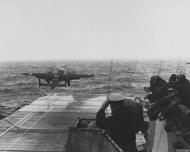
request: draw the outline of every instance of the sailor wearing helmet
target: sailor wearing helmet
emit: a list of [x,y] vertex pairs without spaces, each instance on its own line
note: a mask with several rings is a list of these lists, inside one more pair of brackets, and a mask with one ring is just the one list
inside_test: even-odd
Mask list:
[[[141,105],[137,102],[131,98],[129,98],[119,93],[112,93],[107,96],[107,99],[103,104],[97,113],[96,118],[96,124],[99,128],[107,130],[109,134],[116,143],[124,150],[131,152],[137,152],[136,145],[135,140],[136,142],[136,134],[140,129],[143,122],[143,109]],[[107,117],[105,115],[105,111],[108,106],[109,105],[110,105],[111,111],[111,116]]]

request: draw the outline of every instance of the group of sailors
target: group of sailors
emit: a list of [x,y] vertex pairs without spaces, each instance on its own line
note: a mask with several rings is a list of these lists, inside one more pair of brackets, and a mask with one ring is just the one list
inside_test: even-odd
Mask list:
[[172,132],[178,135],[183,138],[186,144],[186,145],[190,145],[190,83],[189,81],[184,74],[177,75],[173,73],[170,77],[168,82],[167,82],[159,76],[155,76],[151,77],[150,83],[150,87],[145,90],[148,91],[148,95],[146,97],[150,102],[151,105],[148,111],[148,115],[151,121],[152,120],[153,121],[157,119],[161,120],[165,120],[166,124],[165,127],[165,131],[170,132]]
[[[152,76],[150,80],[150,86],[145,88],[148,93],[145,98],[149,101],[148,115],[150,120],[153,121],[157,119],[164,120],[166,121],[165,130],[169,132],[172,131],[180,131],[182,134],[188,132],[190,127],[190,82],[186,79],[185,75],[180,75],[172,74],[170,77],[168,82],[163,79],[159,76]],[[96,114],[96,126],[100,128],[108,131],[108,133],[117,144],[125,151],[133,152],[137,152],[136,145],[136,134],[140,131],[145,131],[144,134],[148,129],[144,129],[142,127],[145,123],[143,116],[143,107],[140,103],[133,99],[125,96],[119,93],[111,93],[113,94],[108,94],[107,99]],[[111,109],[111,116],[106,117],[105,111],[109,105]],[[188,143],[188,137],[187,140]]]
[[155,76],[151,77],[150,83],[150,87],[147,89],[149,92],[147,96],[146,97],[150,102],[151,103],[151,107],[149,108],[148,113],[150,120],[163,119],[165,119],[169,121],[178,118],[182,124],[180,125],[183,125],[187,127],[190,127],[190,83],[183,74],[179,75],[173,74],[170,77],[168,82],[167,82],[159,76]]

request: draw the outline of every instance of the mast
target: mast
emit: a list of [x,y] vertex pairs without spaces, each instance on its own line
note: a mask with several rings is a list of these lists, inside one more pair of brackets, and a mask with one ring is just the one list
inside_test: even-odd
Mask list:
[[108,95],[111,91],[111,86],[112,76],[113,72],[112,74],[113,70],[113,59],[111,59],[109,71],[108,75],[109,73],[108,78],[108,88],[107,93]]

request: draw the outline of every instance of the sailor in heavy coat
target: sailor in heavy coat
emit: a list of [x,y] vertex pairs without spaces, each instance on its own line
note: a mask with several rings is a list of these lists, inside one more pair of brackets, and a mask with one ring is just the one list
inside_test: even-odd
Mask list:
[[[96,124],[99,128],[107,130],[112,139],[124,150],[131,152],[135,152],[137,151],[136,146],[136,134],[140,129],[143,122],[143,109],[141,105],[137,102],[131,98],[128,98],[123,95],[119,93],[112,93],[107,96],[107,99],[97,113],[96,118]],[[108,106],[109,105],[110,105],[111,111],[111,116],[107,117],[105,115],[105,111]]]

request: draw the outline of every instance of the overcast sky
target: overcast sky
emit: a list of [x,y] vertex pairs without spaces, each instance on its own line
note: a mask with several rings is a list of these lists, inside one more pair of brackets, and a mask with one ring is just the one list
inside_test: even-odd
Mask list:
[[0,0],[0,60],[27,60],[64,59],[108,59],[112,58],[125,59],[181,59],[190,58],[190,0]]

